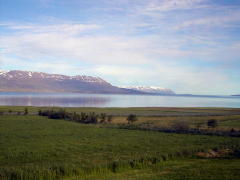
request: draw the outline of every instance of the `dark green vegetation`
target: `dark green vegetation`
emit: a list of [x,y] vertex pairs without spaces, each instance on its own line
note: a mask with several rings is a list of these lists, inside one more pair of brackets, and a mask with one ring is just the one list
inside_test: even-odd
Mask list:
[[[149,117],[174,116],[193,116],[191,115],[197,116],[218,115],[231,115],[236,114],[240,115],[240,108],[183,108],[161,107],[152,107],[140,108],[136,107],[132,108],[103,108],[85,107],[81,107],[73,108],[65,107],[67,108],[63,108],[68,112],[94,112],[98,114],[103,113],[110,114],[116,116],[127,116],[130,114],[134,114],[138,116]],[[26,107],[18,106],[0,106],[0,111],[2,112],[6,112],[10,110],[13,113],[19,112],[23,112]],[[38,113],[39,109],[46,110],[52,109],[55,110],[61,109],[57,107],[50,108],[48,107],[27,107],[29,112],[29,114],[34,113]]]
[[128,123],[132,123],[136,121],[137,121],[137,116],[133,114],[130,114],[127,118]]
[[[0,179],[34,179],[38,180],[59,179],[71,180],[80,179],[171,179],[213,179],[217,180],[222,179],[239,179],[240,175],[240,161],[239,157],[240,143],[240,138],[236,137],[213,136],[169,133],[111,128],[120,123],[127,123],[127,118],[129,114],[137,114],[137,121],[130,124],[139,124],[152,122],[152,125],[160,126],[165,117],[166,124],[171,126],[180,120],[185,122],[188,126],[193,127],[202,122],[201,128],[207,128],[207,122],[211,119],[216,119],[218,123],[217,128],[234,128],[231,124],[238,125],[239,110],[235,109],[200,109],[194,108],[190,109],[170,108],[109,108],[105,109],[101,108],[65,108],[67,112],[77,113],[77,114],[94,112],[99,115],[98,119],[99,123],[89,124],[77,123],[73,121],[59,120],[37,115],[39,108],[27,107],[27,115],[25,107],[0,107],[0,111],[5,115],[0,115]],[[208,113],[201,116],[182,116],[188,113],[201,113],[199,112]],[[179,115],[174,117],[162,116],[165,113]],[[233,126],[237,131],[240,126]],[[48,108],[41,108],[43,112]],[[108,121],[109,116],[112,120]],[[222,115],[215,115],[219,113]],[[56,111],[60,110],[55,108]],[[212,115],[208,114],[216,113]]]
[[[167,125],[159,125],[155,123],[157,118],[158,117],[154,116],[154,122],[148,121],[146,120],[139,123],[133,123],[139,120],[135,114],[130,114],[126,117],[122,116],[117,118],[126,118],[127,124],[124,122],[119,122],[114,125],[112,123],[107,127],[116,128],[126,129],[145,130],[158,131],[163,132],[176,133],[201,134],[208,135],[231,136],[236,137],[240,137],[240,130],[232,128],[233,129],[215,129],[218,125],[218,119],[208,119],[205,125],[204,122],[201,118],[201,122],[196,122],[192,125],[190,125],[194,122],[188,120],[182,119],[177,119],[173,122],[169,121],[174,117],[169,118],[168,116],[159,116],[164,117],[163,121]],[[64,109],[40,109],[37,114],[41,116],[46,116],[51,119],[63,119],[76,122],[87,124],[98,124],[100,123],[105,125],[102,127],[106,127],[106,123],[112,122],[112,115],[106,115],[106,113],[97,114],[94,112],[69,112]],[[239,115],[231,115],[233,119],[238,118]],[[190,117],[186,115],[179,115],[182,118]],[[232,120],[227,113],[227,120]],[[199,117],[206,117],[210,116],[202,115]],[[192,115],[191,114],[191,118],[198,118]],[[143,121],[147,117],[142,117]],[[179,118],[176,115],[174,118]],[[204,128],[203,126],[204,125],[208,128]],[[26,115],[26,113],[23,114]],[[225,115],[220,115],[223,116]]]
[[[75,113],[79,114],[84,113],[89,113],[93,112],[99,116],[99,120],[105,121],[109,121],[115,124],[127,123],[127,117],[131,114],[137,116],[137,122],[134,124],[147,124],[154,127],[173,127],[178,121],[184,122],[188,124],[190,128],[197,128],[204,129],[209,128],[207,124],[209,120],[217,120],[217,127],[214,129],[225,130],[229,131],[233,128],[236,130],[240,130],[240,108],[166,108],[162,107],[160,108],[156,107],[146,108],[89,108],[81,107],[79,108],[64,108],[64,111],[70,113]],[[21,114],[23,115],[26,111],[26,107],[20,107],[0,106],[0,114],[14,115]],[[62,108],[52,107],[54,108],[44,107],[27,107],[27,113],[30,115],[37,115],[39,111],[47,111],[51,110],[58,111]]]

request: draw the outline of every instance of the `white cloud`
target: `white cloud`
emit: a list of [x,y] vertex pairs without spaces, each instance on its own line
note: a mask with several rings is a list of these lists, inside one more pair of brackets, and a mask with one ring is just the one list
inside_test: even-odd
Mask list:
[[[42,59],[52,57],[71,60],[78,62],[82,62],[98,64],[138,64],[151,63],[161,61],[171,60],[175,61],[180,58],[189,58],[196,57],[206,59],[216,59],[219,61],[226,59],[220,59],[217,57],[224,57],[228,58],[230,54],[239,54],[237,43],[233,43],[232,45],[223,45],[219,44],[213,47],[209,47],[209,43],[212,43],[211,39],[204,42],[208,46],[195,48],[193,47],[184,49],[183,47],[192,45],[192,43],[196,43],[189,38],[181,35],[173,37],[160,35],[137,36],[119,35],[101,35],[93,33],[85,34],[88,29],[95,29],[99,25],[89,25],[63,24],[61,25],[42,26],[26,25],[11,25],[10,27],[21,31],[14,34],[4,36],[0,38],[2,50],[4,54],[13,54],[22,58],[31,59]],[[223,52],[224,49],[228,49],[228,52]]]
[[214,27],[218,26],[222,28],[227,27],[236,26],[240,26],[232,23],[236,22],[240,22],[240,12],[238,11],[234,11],[226,15],[210,16],[202,18],[189,20],[183,22],[179,25],[175,27],[175,30],[177,30],[185,28],[191,28],[195,27],[199,28],[199,26],[204,27]]
[[20,56],[30,57],[33,56],[41,57],[48,56],[74,59],[79,61],[83,61],[91,63],[111,63],[113,64],[128,63],[126,64],[140,62],[138,63],[146,62],[147,60],[142,53],[138,53],[136,50],[139,42],[134,40],[129,40],[122,38],[118,37],[92,36],[84,36],[80,37],[72,36],[68,34],[48,33],[42,33],[40,34],[27,34],[19,35],[15,36],[3,37],[1,41],[4,48],[6,49],[7,53],[13,53]]
[[9,67],[7,66],[13,67],[17,67],[15,68],[11,68],[11,70],[19,70],[17,69],[23,70],[40,72],[44,72],[57,74],[61,74],[78,75],[83,73],[83,70],[86,68],[83,66],[76,66],[75,64],[66,62],[67,61],[58,61],[48,60],[38,61],[40,60],[31,61],[28,59],[20,59],[19,57],[15,58],[14,57],[2,56],[2,58],[0,60],[0,69],[4,69],[4,67]]
[[147,58],[148,50],[147,46],[149,46],[151,39],[130,37],[123,36],[99,35],[92,33],[90,35],[84,33],[89,29],[97,27],[99,25],[92,25],[85,27],[85,25],[68,25],[65,24],[61,25],[42,26],[26,25],[11,25],[10,28],[19,30],[21,31],[13,34],[1,37],[1,48],[4,48],[3,54],[13,54],[20,57],[29,59],[49,57],[57,57],[90,63],[124,64],[147,63],[152,60]]
[[8,28],[15,30],[24,31],[30,31],[30,33],[61,33],[76,34],[88,31],[95,30],[101,28],[101,26],[100,25],[92,24],[81,24],[71,23],[73,24],[66,23],[66,24],[43,25],[26,25],[10,24],[9,23]]
[[198,8],[207,7],[201,4],[201,3],[207,1],[205,0],[164,0],[158,1],[160,0],[154,0],[156,1],[151,1],[148,5],[145,10],[148,11],[164,11],[179,10],[183,10],[189,9]]

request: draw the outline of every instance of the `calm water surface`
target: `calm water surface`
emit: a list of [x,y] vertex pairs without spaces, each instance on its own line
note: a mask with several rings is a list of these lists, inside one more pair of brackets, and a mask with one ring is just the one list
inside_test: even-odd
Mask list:
[[114,95],[92,94],[86,94],[64,93],[10,93],[0,92],[0,105],[15,106],[49,106],[72,107],[240,107],[240,97],[222,96],[214,97],[203,97],[173,96],[166,96],[144,95]]

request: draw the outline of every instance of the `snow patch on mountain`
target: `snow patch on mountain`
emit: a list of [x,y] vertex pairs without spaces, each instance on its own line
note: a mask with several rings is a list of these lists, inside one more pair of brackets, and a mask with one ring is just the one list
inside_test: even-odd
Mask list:
[[175,92],[168,88],[165,88],[153,86],[131,86],[129,87],[125,87],[123,88],[131,89],[143,92],[157,94],[170,95],[174,95],[175,93]]
[[17,70],[9,71],[0,70],[0,76],[4,77],[7,79],[11,79],[15,78],[20,79],[48,79],[60,81],[69,80],[78,80],[82,82],[93,83],[97,83],[99,84],[108,83],[99,77],[85,76],[86,75],[69,76],[57,74],[51,74],[40,72],[25,71],[21,71]]
[[1,70],[0,68],[0,75],[3,75],[9,72],[10,71]]

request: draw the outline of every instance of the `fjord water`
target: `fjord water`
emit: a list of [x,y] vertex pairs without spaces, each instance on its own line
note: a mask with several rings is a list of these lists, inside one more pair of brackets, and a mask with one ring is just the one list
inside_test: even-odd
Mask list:
[[71,107],[236,107],[240,108],[240,97],[230,96],[173,96],[146,95],[120,95],[98,94],[89,94],[67,93],[22,93],[4,92],[0,92],[0,105],[9,106],[48,106]]

